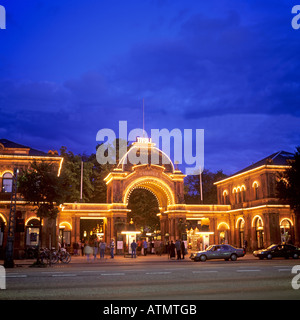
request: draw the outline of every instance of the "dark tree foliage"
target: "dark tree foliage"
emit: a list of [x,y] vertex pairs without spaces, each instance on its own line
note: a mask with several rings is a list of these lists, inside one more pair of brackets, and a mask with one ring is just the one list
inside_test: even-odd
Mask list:
[[294,156],[294,160],[290,160],[290,167],[283,173],[279,175],[277,185],[277,196],[285,203],[290,205],[292,209],[294,209],[296,213],[300,214],[300,147],[297,147]]
[[135,225],[138,230],[144,230],[147,232],[152,232],[158,229],[160,224],[159,218],[157,215],[159,212],[159,205],[156,198],[150,191],[143,189],[135,189],[130,195],[128,207],[132,211],[128,215],[128,223],[132,217]]
[[[206,204],[217,204],[217,188],[213,183],[216,182],[227,177],[221,169],[215,173],[208,171],[210,170],[204,169],[202,175],[202,181],[203,203]],[[200,195],[200,175],[190,175],[185,178],[184,185],[184,195],[186,204],[197,204],[201,202]]]
[[18,179],[18,191],[28,203],[37,206],[36,213],[39,218],[56,218],[58,211],[57,206],[64,202],[65,197],[61,187],[61,179],[57,175],[57,168],[52,163],[44,162],[39,163],[34,160],[29,168],[21,172]]

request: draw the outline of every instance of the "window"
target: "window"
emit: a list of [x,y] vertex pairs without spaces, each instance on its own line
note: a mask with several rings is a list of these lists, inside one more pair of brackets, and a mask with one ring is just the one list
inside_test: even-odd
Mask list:
[[11,173],[8,172],[4,174],[2,178],[2,192],[8,192],[8,193],[12,192],[12,179],[13,177]]
[[228,193],[228,191],[226,190],[224,190],[223,195],[223,204],[229,204]]
[[252,185],[252,186],[254,189],[254,194],[255,200],[258,200],[259,197],[258,192],[258,182],[256,181],[254,181]]

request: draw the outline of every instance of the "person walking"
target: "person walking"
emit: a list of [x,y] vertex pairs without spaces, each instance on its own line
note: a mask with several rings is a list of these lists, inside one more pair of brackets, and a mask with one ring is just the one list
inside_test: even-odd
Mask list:
[[110,249],[111,259],[115,258],[114,257],[114,250],[115,246],[114,239],[112,239],[110,243]]
[[181,249],[182,259],[184,259],[185,253],[186,250],[184,241],[181,241]]
[[84,253],[85,243],[84,239],[82,239],[81,244],[81,255],[84,256]]
[[168,241],[166,245],[166,250],[168,259],[170,259],[170,242]]
[[181,260],[181,244],[179,240],[177,239],[175,243],[175,246],[177,254],[177,260]]
[[96,239],[94,240],[93,253],[94,257],[94,261],[96,261],[98,250],[98,240]]
[[102,239],[99,246],[100,252],[100,259],[104,259],[105,254],[106,244]]
[[136,252],[137,244],[134,239],[133,242],[131,244],[131,252],[132,250],[131,254],[131,258],[133,258],[133,255],[135,259],[136,257]]
[[148,244],[146,240],[145,239],[143,243],[144,253],[144,257],[145,255],[146,257],[147,253]]
[[84,253],[86,256],[87,262],[90,262],[90,256],[93,252],[93,248],[90,246],[88,242],[87,242],[84,248]]
[[170,259],[175,258],[175,249],[176,251],[175,247],[175,243],[174,245],[173,240],[171,240],[170,249]]

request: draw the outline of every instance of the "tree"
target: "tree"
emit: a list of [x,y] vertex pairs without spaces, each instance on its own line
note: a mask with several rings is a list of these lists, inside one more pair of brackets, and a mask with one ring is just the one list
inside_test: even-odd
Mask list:
[[277,197],[285,203],[290,205],[291,209],[293,209],[295,213],[296,217],[296,222],[295,226],[299,232],[300,228],[300,146],[296,148],[293,160],[290,160],[290,168],[287,168],[283,173],[279,175],[278,180],[276,187],[277,191]]
[[127,218],[129,223],[131,217],[135,224],[138,229],[142,229],[148,232],[150,232],[158,229],[160,224],[159,218],[156,213],[159,213],[159,206],[157,201],[154,195],[150,191],[143,189],[135,189],[130,196],[128,205],[128,209],[131,209],[131,212],[129,213]]
[[[18,191],[24,198],[27,203],[36,207],[36,214],[40,219],[40,243],[42,240],[42,220],[46,218],[53,228],[58,211],[59,213],[58,206],[64,202],[64,190],[62,187],[60,178],[57,175],[57,167],[48,162],[39,162],[33,161],[30,167],[22,171],[18,179]],[[38,246],[38,255],[37,264],[39,264],[39,243]]]
[[94,186],[92,180],[93,168],[93,164],[87,155],[74,155],[71,151],[67,151],[67,148],[63,146],[60,150],[60,154],[64,159],[63,168],[61,172],[61,184],[64,189],[65,202],[79,202],[80,200],[81,169],[81,163],[83,160],[83,193],[82,202],[89,202],[93,198],[94,192]]
[[[223,171],[219,169],[216,173],[211,172],[207,169],[204,169],[202,175],[202,179],[203,201],[204,204],[217,204],[217,188],[214,184],[214,182],[218,181],[227,177],[227,175],[223,173]],[[199,175],[190,175],[185,178],[184,184],[185,202],[188,204],[193,204],[200,203],[200,179]]]

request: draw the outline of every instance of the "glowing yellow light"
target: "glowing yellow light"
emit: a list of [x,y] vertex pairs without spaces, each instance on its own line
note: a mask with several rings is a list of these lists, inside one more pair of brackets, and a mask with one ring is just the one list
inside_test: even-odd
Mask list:
[[25,225],[28,225],[28,222],[34,219],[39,220],[40,222],[40,218],[38,217],[32,217],[28,218],[25,222]]
[[60,161],[58,172],[58,175],[57,176],[59,177],[61,172],[62,166],[62,164],[64,160],[63,156]]
[[229,225],[227,224],[229,223],[223,222],[222,222],[218,224],[217,229],[218,231],[222,225],[225,225],[226,229],[230,229]]
[[238,228],[240,220],[241,222],[242,220],[245,224],[245,221],[243,217],[239,217],[236,222],[236,228]]
[[257,219],[261,221],[262,227],[264,226],[262,217],[259,215],[255,215],[257,216],[254,216],[252,220],[252,225],[251,223],[252,227],[255,227],[255,223]]
[[291,219],[289,218],[282,218],[281,222],[280,220],[280,226],[284,220],[288,220],[290,223],[292,227],[293,225],[293,223]]
[[258,188],[259,185],[257,181],[254,181],[252,185],[253,188]]
[[0,219],[1,217],[3,221],[6,225],[7,221],[4,215],[0,213]]
[[68,226],[70,230],[72,230],[72,226],[71,223],[64,221],[65,222],[61,222],[59,225],[59,228],[65,228],[65,224],[66,225]]

